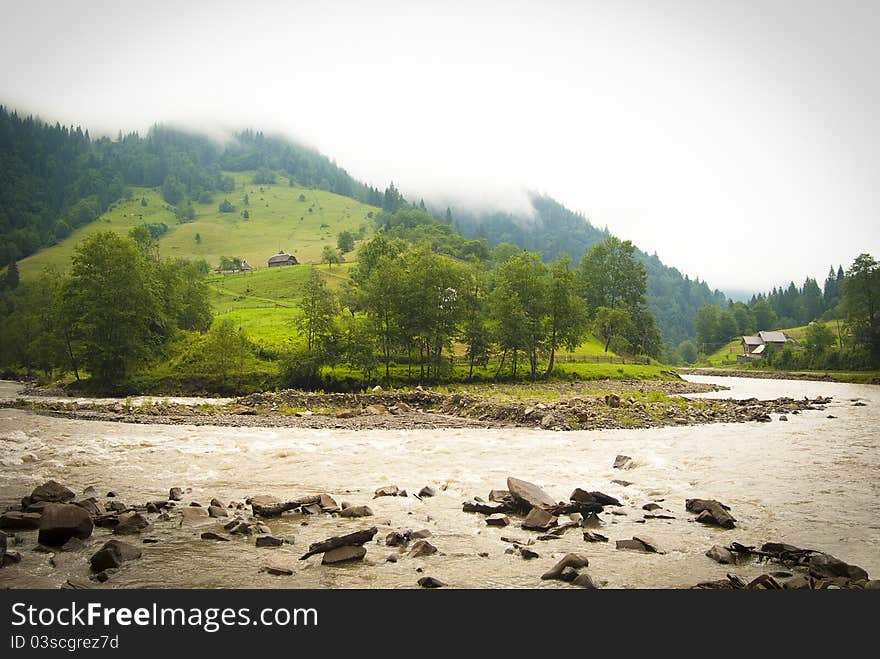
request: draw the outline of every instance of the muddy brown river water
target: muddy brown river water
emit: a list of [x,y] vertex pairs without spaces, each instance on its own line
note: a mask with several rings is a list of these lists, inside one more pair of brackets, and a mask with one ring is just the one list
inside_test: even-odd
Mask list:
[[[590,574],[609,588],[683,588],[733,572],[747,579],[767,571],[763,565],[722,566],[703,555],[712,544],[782,542],[824,551],[864,568],[876,579],[880,570],[880,387],[837,383],[686,376],[689,380],[721,384],[731,389],[699,396],[758,398],[831,396],[827,409],[789,415],[787,422],[723,424],[643,430],[553,432],[530,429],[473,430],[355,431],[155,425],[69,420],[0,407],[0,509],[14,506],[38,484],[53,478],[79,493],[87,486],[118,492],[120,501],[133,504],[167,497],[170,486],[192,488],[183,501],[241,500],[250,495],[271,494],[283,499],[327,491],[339,501],[370,505],[376,516],[363,519],[291,514],[267,522],[273,534],[294,542],[279,548],[255,548],[253,538],[218,543],[199,539],[200,532],[222,528],[214,519],[196,527],[179,527],[177,520],[155,523],[145,535],[160,542],[144,546],[143,558],[124,564],[102,588],[413,588],[420,576],[430,575],[459,588],[571,588],[567,584],[539,579],[565,552],[576,551],[590,556]],[[482,515],[462,513],[461,502],[505,487],[509,475],[536,482],[557,500],[566,500],[574,487],[605,492],[621,499],[625,515],[603,514],[600,532],[610,538],[609,544],[585,543],[578,528],[553,541],[536,541],[531,547],[540,557],[530,560],[504,553],[509,546],[500,536],[535,539],[538,533],[519,529],[517,518],[508,529],[487,528]],[[96,529],[85,551],[56,553],[53,567],[49,554],[34,552],[36,532],[21,533],[21,563],[0,569],[0,588],[57,588],[71,577],[88,578],[88,557],[110,536],[107,529]],[[322,567],[319,556],[298,560],[310,543],[374,525],[380,529],[362,564]],[[384,560],[398,551],[380,542],[390,530],[428,529],[440,553],[417,559],[401,553],[396,564]],[[716,498],[731,506],[738,528],[727,530],[696,524],[684,509],[685,498]],[[662,555],[615,550],[614,540],[648,534],[668,552]],[[421,501],[411,496],[372,498],[375,489],[393,483],[413,493],[428,484],[438,490],[438,496]],[[647,502],[657,502],[676,519],[641,522]],[[619,471],[611,467],[617,454],[632,456],[634,468]],[[269,565],[294,569],[293,576],[273,576],[259,570]],[[0,400],[16,396],[17,383],[0,382]],[[616,478],[632,482],[627,487],[612,482]]]

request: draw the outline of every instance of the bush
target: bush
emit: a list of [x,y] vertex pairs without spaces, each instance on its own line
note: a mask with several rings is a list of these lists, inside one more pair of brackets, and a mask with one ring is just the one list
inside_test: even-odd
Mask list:
[[230,213],[235,212],[236,209],[227,198],[219,205],[219,211],[222,213]]

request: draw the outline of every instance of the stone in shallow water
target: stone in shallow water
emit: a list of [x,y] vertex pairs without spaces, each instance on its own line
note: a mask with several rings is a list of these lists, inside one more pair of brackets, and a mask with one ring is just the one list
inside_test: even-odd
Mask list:
[[359,561],[363,560],[367,550],[362,546],[342,546],[325,552],[322,560],[322,564],[337,564],[346,562]]
[[529,513],[522,523],[522,528],[534,530],[546,530],[557,524],[557,518],[541,508],[535,507]]
[[447,585],[446,583],[440,580],[430,576],[426,576],[419,579],[417,583],[423,588],[438,588],[443,587]]
[[76,505],[68,504],[52,503],[45,507],[41,518],[38,539],[41,544],[51,546],[62,546],[73,537],[84,539],[90,537],[94,528],[94,523],[86,510]]
[[508,490],[513,498],[518,502],[527,504],[532,507],[545,508],[551,508],[555,506],[557,502],[552,499],[548,494],[535,484],[512,477],[508,477],[507,482]]
[[105,570],[120,567],[124,562],[137,559],[143,555],[140,549],[129,544],[118,540],[111,540],[104,544],[102,548],[91,557],[90,562],[91,568],[93,572],[102,572]]
[[278,538],[271,536],[262,536],[257,538],[256,537],[255,546],[258,547],[278,547],[284,545],[284,539]]
[[706,556],[721,564],[734,564],[737,562],[733,552],[719,545],[715,545],[706,552]]
[[3,514],[0,518],[0,529],[17,530],[35,530],[40,527],[41,513],[26,513],[14,511],[10,511]]
[[373,516],[373,511],[367,506],[351,506],[344,509],[339,513],[340,517],[347,518],[358,518],[362,517]]

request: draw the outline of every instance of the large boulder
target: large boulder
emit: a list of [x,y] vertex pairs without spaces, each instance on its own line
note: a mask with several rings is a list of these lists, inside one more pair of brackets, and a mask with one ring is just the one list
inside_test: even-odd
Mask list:
[[62,546],[73,537],[85,539],[91,536],[94,526],[92,519],[86,510],[76,505],[59,503],[48,504],[44,509],[40,523],[38,539],[39,543],[48,546]]
[[50,480],[35,488],[29,497],[25,497],[22,502],[24,508],[33,503],[39,502],[60,503],[68,501],[75,498],[75,493],[68,488],[53,480]]
[[24,512],[11,511],[3,514],[0,518],[0,529],[15,530],[37,530],[40,526],[41,514]]
[[526,507],[532,508],[533,507],[547,509],[555,507],[557,504],[546,492],[536,485],[529,482],[512,477],[508,477],[507,482],[508,490],[516,502]]
[[93,572],[101,572],[107,569],[116,568],[120,567],[123,562],[140,558],[143,552],[138,548],[130,544],[114,539],[105,543],[100,550],[93,555],[90,560],[91,568]]

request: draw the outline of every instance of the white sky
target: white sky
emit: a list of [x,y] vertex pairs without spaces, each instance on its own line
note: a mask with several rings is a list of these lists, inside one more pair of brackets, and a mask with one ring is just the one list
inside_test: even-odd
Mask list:
[[81,124],[93,133],[144,130],[157,121],[182,123],[211,131],[248,127],[285,134],[317,147],[356,177],[383,187],[391,180],[411,199],[460,199],[472,205],[521,207],[526,189],[543,192],[681,270],[722,289],[763,289],[810,275],[823,280],[830,264],[848,266],[860,252],[880,255],[880,163],[878,68],[880,61],[880,2],[839,0],[656,0],[453,2],[248,1],[170,2],[0,0],[0,101],[52,121]]

